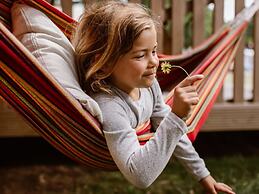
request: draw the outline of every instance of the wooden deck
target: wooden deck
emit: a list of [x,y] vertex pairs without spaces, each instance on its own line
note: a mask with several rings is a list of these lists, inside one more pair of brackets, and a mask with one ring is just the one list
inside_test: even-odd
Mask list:
[[[235,104],[227,103],[218,103],[214,105],[214,106],[208,118],[203,126],[201,131],[205,132],[222,131],[244,131],[259,130],[259,103],[256,104],[252,103],[242,104],[244,103],[233,103]],[[1,102],[0,106],[1,110],[0,113],[1,117],[0,128],[0,137],[18,137],[39,136],[28,123],[17,113],[8,105],[2,101]]]
[[[244,58],[243,51],[245,46],[245,42],[242,43],[236,58],[234,69],[229,73],[233,73],[233,79],[232,88],[233,98],[230,100],[226,100],[223,95],[223,93],[221,93],[208,118],[201,131],[211,132],[212,131],[238,131],[259,130],[259,13],[258,11],[252,22],[254,23],[254,38],[254,65],[252,73],[252,98],[248,100],[244,98],[245,85],[244,66],[243,60]],[[156,14],[160,16],[162,23],[169,20],[173,21],[169,35],[164,32],[159,34],[158,43],[159,41],[159,51],[163,53],[174,54],[180,54],[184,49],[184,19],[187,12],[192,11],[193,13],[192,46],[195,46],[201,43],[205,38],[205,9],[209,3],[214,3],[213,18],[213,31],[217,30],[223,23],[224,0],[218,0],[211,1],[201,0],[194,0],[187,3],[184,1],[176,0],[172,0],[172,8],[165,8],[162,1],[155,0],[151,0],[150,5]],[[29,124],[22,119],[15,111],[0,98],[0,137],[12,137],[33,136],[37,136]],[[235,9],[237,14],[244,6],[244,0],[235,0]],[[141,2],[138,0],[134,0],[134,2]]]

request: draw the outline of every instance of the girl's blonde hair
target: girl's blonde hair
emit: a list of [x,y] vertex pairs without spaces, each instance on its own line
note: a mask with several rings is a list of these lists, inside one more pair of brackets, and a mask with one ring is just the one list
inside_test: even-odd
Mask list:
[[91,91],[96,92],[101,90],[104,91],[109,92],[109,85],[107,84],[109,76],[110,76],[119,57],[131,50],[134,42],[144,30],[148,29],[157,24],[157,22],[151,14],[150,10],[139,4],[129,3],[125,3],[117,1],[109,1],[95,4],[90,7],[86,6],[87,8],[81,17],[72,41],[75,48],[75,53],[77,69],[79,76],[79,82],[83,89],[87,92]]

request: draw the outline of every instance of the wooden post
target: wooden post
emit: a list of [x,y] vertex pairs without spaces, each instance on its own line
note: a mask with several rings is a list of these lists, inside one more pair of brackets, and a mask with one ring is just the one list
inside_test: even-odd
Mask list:
[[224,13],[224,0],[214,0],[214,6],[215,4],[213,19],[213,30],[214,32],[218,30],[224,23],[224,17],[223,19]]
[[259,11],[256,12],[254,19],[254,41],[255,49],[254,47],[255,52],[254,59],[254,77],[254,102],[259,102]]
[[163,52],[163,32],[164,34],[163,30],[164,14],[165,14],[164,11],[163,1],[162,0],[156,1],[158,0],[151,0],[151,8],[155,15],[159,17],[159,21],[161,22],[161,26],[158,30],[158,52]]
[[[213,32],[216,32],[224,23],[224,0],[214,0],[214,7],[215,5],[214,9],[213,22]],[[223,100],[223,94],[222,90],[221,90],[218,96],[217,101],[218,102],[222,102]]]
[[192,40],[193,44],[194,47],[198,45],[204,40],[205,36],[205,29],[204,31],[205,25],[205,10],[206,4],[205,0],[193,0],[193,42]]
[[61,4],[62,10],[63,12],[70,16],[72,16],[72,8],[73,4],[72,0],[61,0]]
[[172,27],[171,31],[172,35],[171,34],[172,40],[172,44],[171,49],[172,54],[179,54],[181,53],[184,46],[184,24],[185,8],[186,4],[185,1],[181,0],[172,0],[172,11],[171,15]]
[[[239,49],[238,47],[237,54],[235,59],[234,72],[234,92],[233,90],[234,96],[234,102],[243,102],[244,100],[244,61],[244,57],[243,52],[245,44],[244,39],[243,39],[240,44]],[[238,14],[244,7],[244,0],[236,0],[235,3],[235,13]]]

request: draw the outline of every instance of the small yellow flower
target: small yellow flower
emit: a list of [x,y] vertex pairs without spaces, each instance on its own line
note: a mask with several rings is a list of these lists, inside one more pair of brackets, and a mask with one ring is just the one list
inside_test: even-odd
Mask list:
[[168,74],[170,73],[172,66],[169,62],[165,61],[166,62],[162,62],[161,65],[161,69],[163,73]]

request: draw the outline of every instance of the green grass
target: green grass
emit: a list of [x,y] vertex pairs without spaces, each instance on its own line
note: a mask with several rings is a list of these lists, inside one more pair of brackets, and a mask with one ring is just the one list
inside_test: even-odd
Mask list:
[[[2,194],[12,194],[10,193],[23,194],[27,193],[34,194],[107,194],[191,194],[204,193],[201,187],[178,163],[170,162],[159,178],[147,189],[143,190],[135,188],[125,180],[119,172],[93,171],[77,165],[41,165],[31,165],[0,168],[0,190],[3,191]],[[209,158],[204,158],[209,169],[216,180],[229,184],[239,194],[255,194],[259,193],[259,156],[244,157],[236,155],[237,156],[227,156],[219,158],[207,157]]]
[[[114,193],[137,194],[164,194],[166,193],[181,194],[204,193],[200,185],[178,164],[170,162],[170,163],[161,175],[150,188],[144,190],[140,190],[135,188],[126,182],[123,178],[119,173],[98,173],[94,176],[100,181],[91,181],[86,184],[83,193],[105,193],[110,194]],[[235,157],[213,158],[207,158],[206,163],[211,172],[215,179],[219,181],[224,182],[232,186],[235,191],[239,194],[248,194],[259,193],[259,157],[251,157],[245,158],[241,156],[233,156]]]
[[[204,194],[202,188],[178,163],[170,162],[166,168],[156,181],[148,189],[142,190],[136,188],[126,181],[120,172],[94,171],[88,168],[83,167],[72,162],[54,149],[44,141],[40,139],[15,139],[15,141],[9,139],[5,140],[0,141],[0,152],[2,156],[0,159],[0,193],[3,194],[99,194]],[[259,132],[236,133],[200,133],[195,142],[195,147],[197,151],[205,161],[214,178],[229,185],[235,190],[237,194],[259,194]]]

